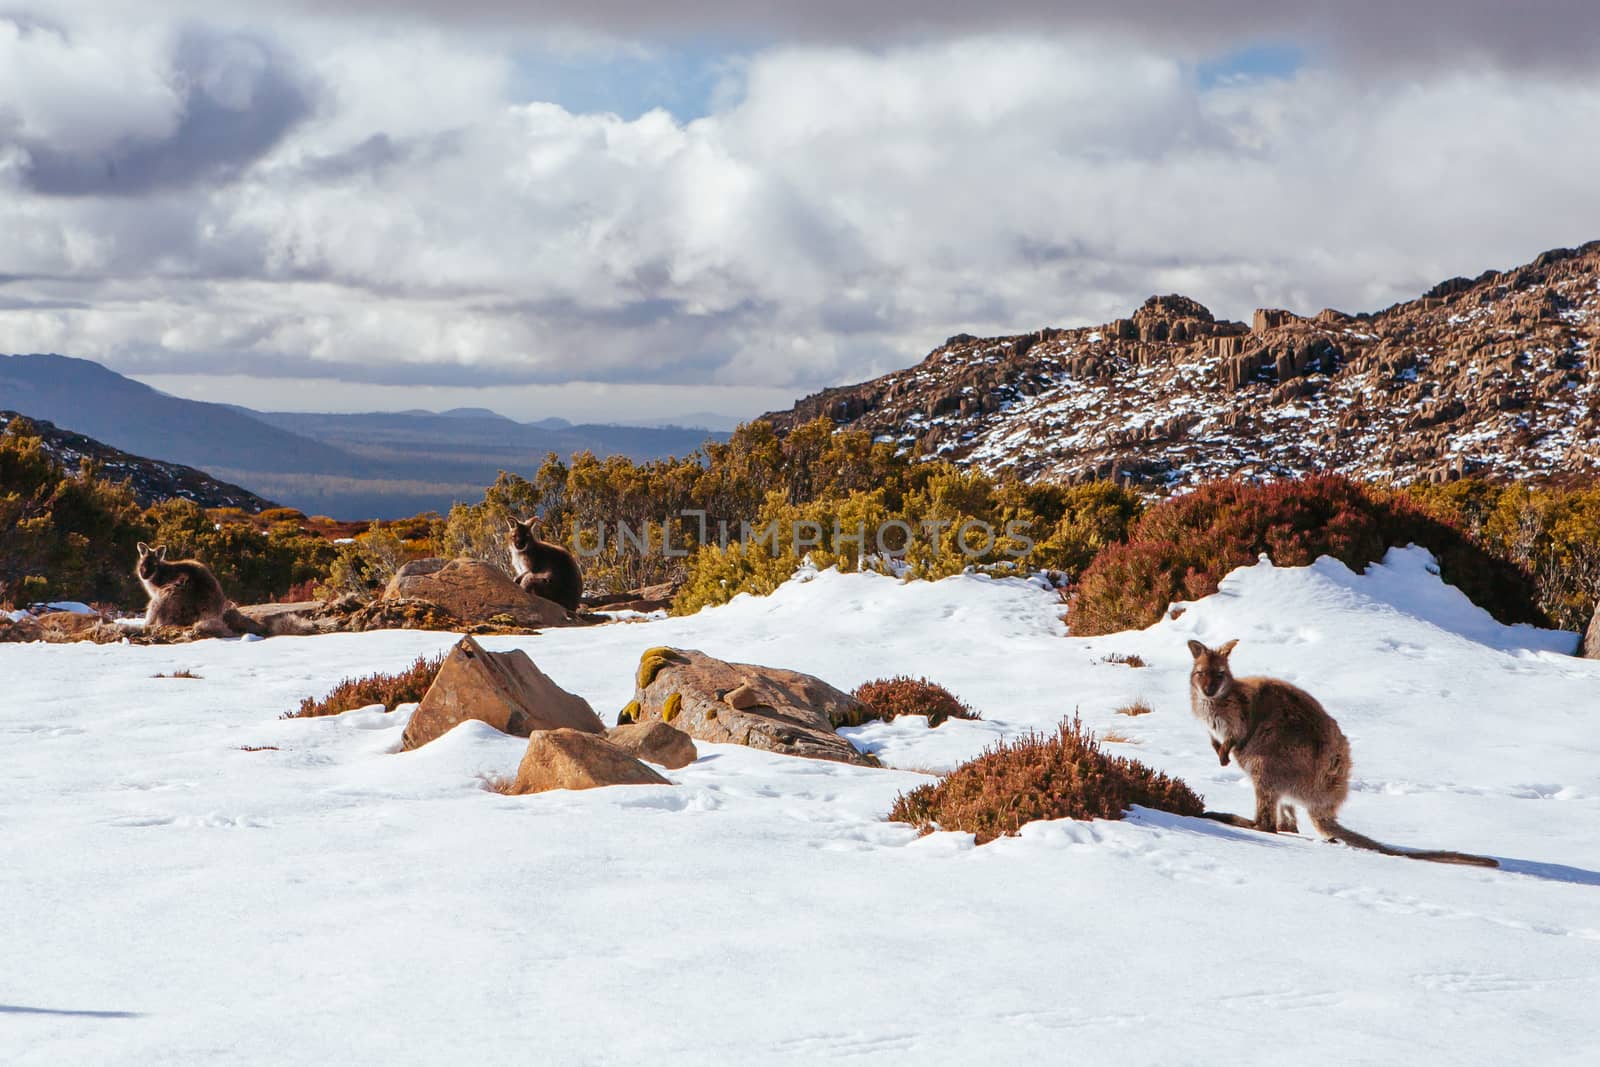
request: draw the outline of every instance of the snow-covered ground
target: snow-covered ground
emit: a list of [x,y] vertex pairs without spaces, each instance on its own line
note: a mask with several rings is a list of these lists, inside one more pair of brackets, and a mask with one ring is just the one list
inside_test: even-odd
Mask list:
[[[520,648],[609,719],[629,698],[638,653],[663,642],[813,672],[844,688],[883,674],[928,674],[981,708],[983,723],[872,725],[850,733],[897,767],[948,768],[991,742],[1072,714],[1132,739],[1111,747],[1186,778],[1216,808],[1250,813],[1250,791],[1235,767],[1220,768],[1186,705],[1187,639],[1241,639],[1235,667],[1291,679],[1319,696],[1351,737],[1357,782],[1343,821],[1387,841],[1498,855],[1504,870],[1437,866],[1141,811],[1122,822],[1040,824],[981,849],[955,833],[922,838],[882,819],[897,792],[931,779],[909,770],[868,770],[711,745],[668,786],[510,797],[484,791],[479,776],[513,770],[525,744],[470,723],[417,753],[395,754],[407,710],[285,722],[277,716],[347,675],[394,668],[451,644],[451,635],[405,632],[168,646],[0,645],[0,1059],[9,1064],[298,1063],[807,1063],[843,1057],[899,1063],[1240,1062],[1594,1063],[1600,1051],[1600,664],[1569,658],[1575,636],[1499,627],[1428,573],[1425,555],[1407,550],[1360,578],[1327,559],[1307,569],[1241,569],[1213,596],[1143,633],[1067,639],[1054,594],[1021,581],[964,576],[929,584],[831,572],[694,616],[484,642]],[[1113,711],[1138,697],[1156,710],[1136,719]],[[1113,652],[1144,656],[1144,670],[1102,661]],[[154,678],[184,668],[200,679]]]

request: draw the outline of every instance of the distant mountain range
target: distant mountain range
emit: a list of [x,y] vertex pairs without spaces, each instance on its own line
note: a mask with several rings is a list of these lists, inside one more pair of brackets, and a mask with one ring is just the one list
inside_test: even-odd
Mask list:
[[727,436],[698,429],[569,424],[560,419],[524,424],[483,409],[339,415],[267,412],[170,396],[90,361],[57,355],[0,355],[0,407],[60,426],[126,452],[193,467],[290,507],[338,518],[394,518],[478,500],[501,468],[530,476],[550,451],[564,457],[586,449],[600,456],[623,454],[639,460],[688,454],[708,439]]
[[16,412],[0,410],[0,431],[5,431],[16,419],[23,418],[32,426],[32,433],[40,438],[45,452],[69,471],[76,471],[85,458],[98,464],[105,479],[127,484],[140,504],[146,506],[173,498],[188,499],[206,508],[233,507],[254,513],[274,507],[273,503],[236,485],[223,482],[192,467],[149,459],[116,449],[78,433],[62,430],[49,421],[23,416]]
[[1442,282],[1418,298],[1377,312],[1353,314],[1327,309],[1306,317],[1281,309],[1257,309],[1250,324],[1216,319],[1208,309],[1183,295],[1153,296],[1128,317],[1101,325],[985,339],[957,334],[913,367],[856,385],[828,389],[763,417],[781,432],[822,415],[920,455],[936,455],[990,473],[1010,472],[1030,480],[1118,479],[1167,490],[1221,477],[1278,478],[1320,470],[1402,481],[1443,481],[1467,475],[1534,481],[1593,479],[1600,471],[1600,240],[1574,249],[1553,249],[1525,265]]

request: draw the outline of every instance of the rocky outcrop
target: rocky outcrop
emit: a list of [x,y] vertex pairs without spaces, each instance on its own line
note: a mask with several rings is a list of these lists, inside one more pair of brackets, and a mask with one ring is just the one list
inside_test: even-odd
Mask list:
[[915,366],[859,385],[830,389],[763,417],[782,434],[821,415],[904,447],[997,474],[1071,482],[1098,478],[1153,483],[1165,490],[1220,478],[1277,478],[1324,470],[1405,481],[1445,481],[1471,474],[1501,480],[1563,480],[1600,475],[1600,241],[1577,248],[1551,250],[1525,266],[1442,283],[1418,299],[1358,316],[1326,308],[1307,318],[1282,309],[1259,308],[1249,324],[1218,319],[1197,302],[1178,295],[1152,297],[1130,315],[1104,325],[983,339],[957,334]]
[[423,601],[437,606],[460,620],[470,623],[490,623],[504,620],[505,624],[530,628],[566,625],[576,621],[564,608],[525,591],[504,572],[488,564],[469,559],[446,560],[434,558],[408,563],[398,570],[385,589],[382,599]]
[[571,729],[558,729],[532,733],[526,751],[508,792],[518,795],[561,789],[577,790],[617,785],[671,785],[670,781],[637,759],[595,734]]
[[606,729],[585,699],[559,688],[521,649],[500,653],[487,652],[470,636],[463,638],[446,657],[438,673],[403,733],[402,748],[409,751],[432,741],[469,718],[482,721],[507,734],[526,737],[538,730],[571,729],[603,737]]
[[695,761],[698,754],[692,739],[683,731],[658,720],[633,723],[624,723],[608,731],[607,740],[613,745],[639,759],[671,769],[679,769]]
[[1586,658],[1600,660],[1600,603],[1597,603],[1593,617],[1587,629],[1580,654]]
[[852,696],[812,676],[790,670],[722,661],[695,650],[656,648],[644,653],[637,674],[634,700],[623,712],[618,723],[663,721],[694,738],[708,742],[740,744],[788,755],[875,766],[876,758],[858,751],[835,732],[838,726],[863,722],[863,707]]

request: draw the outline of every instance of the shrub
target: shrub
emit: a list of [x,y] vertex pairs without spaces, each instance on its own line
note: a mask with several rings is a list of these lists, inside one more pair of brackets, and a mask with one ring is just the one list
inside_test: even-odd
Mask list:
[[1116,709],[1116,714],[1131,717],[1136,717],[1152,713],[1153,709],[1147,701],[1141,698],[1130,702]]
[[1143,668],[1147,666],[1146,661],[1137,654],[1131,654],[1111,653],[1102,658],[1102,662],[1125,665],[1131,668]]
[[914,679],[907,675],[866,682],[857,687],[852,695],[863,704],[865,712],[858,723],[875,720],[890,721],[902,715],[927,716],[929,728],[938,726],[950,718],[977,720],[982,716],[947,689],[924,678]]
[[1523,567],[1531,576],[1538,590],[1539,606],[1563,629],[1582,631],[1600,597],[1600,488],[1572,489],[1493,484],[1472,478],[1445,484],[1411,487],[1406,492],[1429,510],[1460,527],[1489,550]]
[[344,679],[329,693],[321,699],[305,698],[296,711],[284,714],[283,718],[306,718],[332,715],[378,703],[391,710],[401,703],[420,702],[438,673],[443,661],[443,656],[429,658],[421,656],[398,673],[386,674],[381,672],[362,677]]
[[1074,635],[1085,636],[1150,626],[1173,600],[1194,600],[1215,592],[1222,577],[1235,568],[1251,564],[1264,552],[1278,566],[1303,566],[1326,554],[1358,571],[1381,558],[1389,547],[1416,544],[1429,549],[1439,561],[1443,577],[1504,623],[1545,622],[1532,581],[1521,568],[1474,543],[1460,528],[1440,518],[1403,493],[1368,489],[1342,476],[1324,475],[1263,485],[1221,481],[1152,507],[1136,524],[1128,543],[1105,547],[1085,572],[1075,592],[1068,622]]
[[888,818],[911,824],[924,834],[936,829],[972,832],[980,845],[1005,835],[1015,835],[1026,822],[1056,819],[1120,819],[1132,804],[1195,817],[1203,812],[1202,800],[1185,784],[1131,759],[1106,754],[1076,716],[1061,723],[1054,734],[1034,734],[994,745],[977,758],[958,767],[939,782],[919,787],[897,798]]

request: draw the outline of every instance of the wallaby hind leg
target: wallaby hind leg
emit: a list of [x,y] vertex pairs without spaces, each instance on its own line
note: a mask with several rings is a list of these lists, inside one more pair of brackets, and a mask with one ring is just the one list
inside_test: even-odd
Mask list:
[[1298,834],[1298,825],[1295,811],[1292,805],[1285,803],[1279,806],[1277,817],[1277,831],[1285,833]]
[[1256,810],[1255,825],[1256,829],[1269,833],[1274,833],[1278,828],[1278,823],[1280,803],[1279,797],[1263,790],[1258,786],[1256,792]]

